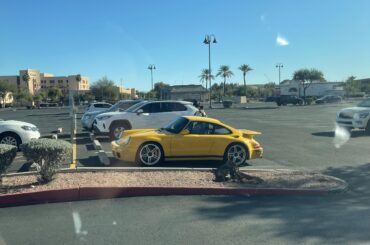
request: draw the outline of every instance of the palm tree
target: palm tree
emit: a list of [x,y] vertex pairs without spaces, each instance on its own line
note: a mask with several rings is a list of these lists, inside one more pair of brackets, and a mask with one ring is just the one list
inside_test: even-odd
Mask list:
[[242,64],[238,69],[242,71],[243,75],[244,84],[244,88],[245,96],[247,95],[246,80],[245,78],[247,73],[248,73],[248,72],[253,70],[250,66],[246,64]]
[[208,83],[206,82],[211,80],[209,79],[213,80],[214,78],[214,76],[212,75],[210,75],[209,69],[203,69],[200,76],[199,75],[200,80],[202,83],[203,86],[204,82],[206,83],[206,90],[208,87]]
[[218,73],[217,72],[216,76],[220,76],[224,78],[223,87],[223,94],[225,97],[225,89],[226,79],[229,78],[234,75],[232,71],[231,72],[229,66],[225,65],[221,65],[223,66],[220,66]]

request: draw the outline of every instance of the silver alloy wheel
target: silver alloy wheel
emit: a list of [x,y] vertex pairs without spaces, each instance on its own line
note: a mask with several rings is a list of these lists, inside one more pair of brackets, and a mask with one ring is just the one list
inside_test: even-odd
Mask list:
[[125,129],[124,127],[120,126],[119,126],[115,128],[114,131],[114,135],[115,139],[119,139],[121,135],[121,134]]
[[144,145],[140,150],[139,155],[141,162],[146,165],[151,166],[156,164],[160,161],[161,157],[161,150],[158,145],[149,143],[149,144]]
[[5,144],[17,146],[17,141],[15,137],[11,136],[5,136],[0,142],[1,144]]
[[246,151],[244,147],[240,145],[232,145],[228,150],[227,155],[227,159],[231,160],[233,162],[237,165],[240,165],[244,163],[247,159],[247,155]]

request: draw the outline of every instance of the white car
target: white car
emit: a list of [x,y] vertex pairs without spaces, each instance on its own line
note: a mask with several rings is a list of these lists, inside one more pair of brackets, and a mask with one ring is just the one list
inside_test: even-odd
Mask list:
[[135,104],[142,102],[139,100],[123,100],[119,101],[111,107],[105,110],[96,111],[92,112],[85,112],[81,119],[82,127],[88,130],[92,130],[93,129],[92,126],[96,116],[103,113],[110,112],[114,112],[118,111],[122,112],[124,111]]
[[85,111],[86,112],[84,113],[89,112],[101,111],[109,109],[112,105],[112,104],[104,102],[95,102],[97,103],[92,103],[88,105]]
[[341,110],[337,113],[336,122],[338,126],[344,127],[348,129],[358,128],[359,129],[365,129],[366,133],[370,135],[370,98],[369,98],[362,101],[355,107],[345,108]]
[[191,102],[179,101],[143,101],[131,107],[124,112],[114,112],[104,113],[97,116],[93,124],[94,131],[98,134],[109,134],[112,140],[119,138],[123,130],[146,128],[159,128],[179,116],[187,116],[200,115],[198,109],[193,106]]
[[10,120],[1,120],[0,118],[0,144],[7,144],[14,145],[18,147],[19,147],[20,144],[29,142],[33,139],[37,139],[40,138],[40,134],[38,129],[35,125],[28,123],[20,121]]

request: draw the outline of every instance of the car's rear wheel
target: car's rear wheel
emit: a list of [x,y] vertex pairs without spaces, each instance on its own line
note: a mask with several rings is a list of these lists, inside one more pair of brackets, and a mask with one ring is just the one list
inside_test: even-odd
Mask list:
[[128,125],[126,123],[122,122],[114,122],[110,128],[110,139],[113,140],[118,140],[125,129],[128,129]]
[[157,143],[153,142],[148,142],[143,144],[142,144],[139,148],[136,155],[136,163],[140,166],[152,166],[157,165],[163,161],[164,155],[162,147]]
[[236,165],[240,165],[244,164],[249,157],[249,153],[245,146],[239,143],[232,143],[234,144],[230,144],[226,149],[224,155],[224,160],[225,162],[230,160],[236,164]]
[[10,133],[5,133],[0,136],[0,144],[7,144],[17,146],[19,149],[20,144],[22,143],[20,138],[17,134],[9,132]]

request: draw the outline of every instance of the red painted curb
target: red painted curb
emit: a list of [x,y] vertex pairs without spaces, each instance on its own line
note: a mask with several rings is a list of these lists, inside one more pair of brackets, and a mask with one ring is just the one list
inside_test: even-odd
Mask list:
[[0,195],[0,207],[6,207],[23,205],[38,204],[52,202],[58,202],[79,201],[79,188],[72,188],[70,189],[51,190],[32,192],[26,193],[22,193],[8,194]]
[[8,194],[0,195],[0,207],[6,207],[24,205],[61,202],[79,201],[86,200],[109,199],[123,197],[146,196],[157,196],[180,195],[244,195],[248,196],[257,195],[297,195],[304,196],[321,195],[329,193],[331,190],[313,190],[291,189],[263,189],[241,188],[199,188],[177,187],[82,187],[78,188],[53,190],[25,193]]

